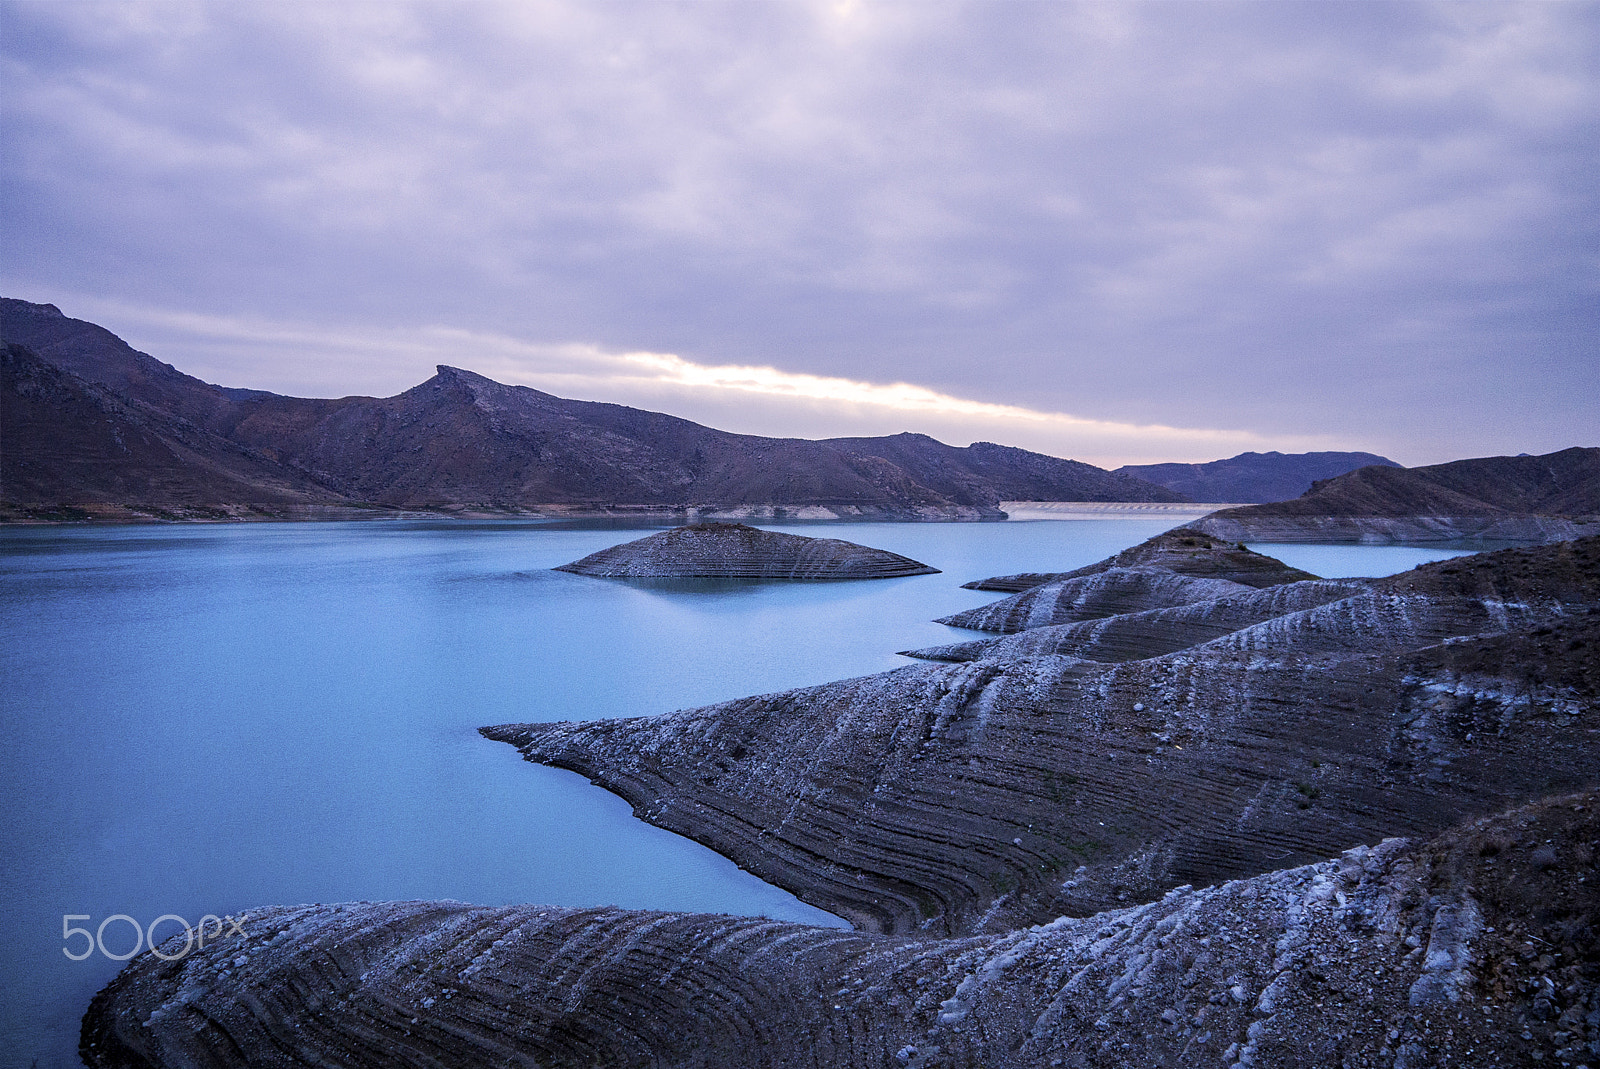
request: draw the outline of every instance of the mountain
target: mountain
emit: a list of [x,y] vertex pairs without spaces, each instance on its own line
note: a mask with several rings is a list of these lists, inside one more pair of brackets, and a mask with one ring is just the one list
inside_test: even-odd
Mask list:
[[947,445],[923,434],[905,433],[873,438],[838,438],[824,440],[824,444],[857,455],[886,460],[924,484],[953,486],[964,498],[977,500],[992,492],[1004,501],[1150,501],[1181,502],[1193,499],[1181,491],[1169,491],[1168,496],[1153,496],[1152,481],[1116,472],[1108,472],[1087,464],[987,442],[977,442],[964,449]]
[[1307,493],[1294,500],[1221,510],[1189,525],[1216,537],[1236,541],[1432,541],[1468,538],[1487,540],[1536,541],[1567,539],[1594,532],[1600,512],[1600,448],[1575,447],[1541,456],[1488,457],[1417,468],[1368,467],[1317,483]]
[[[321,508],[538,510],[676,509],[715,514],[877,515],[887,518],[1001,518],[1000,500],[1184,501],[1182,494],[1080,463],[987,443],[957,449],[921,435],[815,441],[727,433],[672,416],[605,403],[569,400],[442,365],[433,378],[395,397],[302,398],[210,385],[137,351],[102,327],[65,316],[54,306],[0,298],[0,337],[20,347],[9,360],[2,402],[28,418],[5,419],[0,497],[15,510],[104,505],[147,514],[222,507],[272,515]],[[86,428],[91,408],[121,405],[115,420],[140,426],[142,452],[117,449]],[[24,387],[48,367],[60,377],[53,392]]]
[[1374,454],[1362,452],[1322,452],[1287,454],[1274,451],[1266,453],[1246,452],[1231,458],[1200,464],[1176,464],[1126,465],[1113,472],[1147,480],[1202,502],[1266,503],[1295,498],[1306,492],[1316,480],[1332,478],[1369,465],[1400,467],[1395,462]]
[[[80,502],[135,501],[205,511],[214,503],[243,503],[282,507],[339,502],[343,496],[261,452],[231,441],[171,412],[137,400],[53,365],[25,346],[7,342],[0,346],[0,469],[5,501],[60,505]],[[61,488],[73,487],[70,498]]]

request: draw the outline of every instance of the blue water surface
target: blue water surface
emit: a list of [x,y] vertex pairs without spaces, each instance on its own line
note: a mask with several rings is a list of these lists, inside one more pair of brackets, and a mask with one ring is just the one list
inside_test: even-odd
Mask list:
[[[568,575],[549,568],[648,532],[517,521],[374,521],[350,523],[0,529],[0,781],[6,818],[0,832],[0,1028],[6,1065],[75,1066],[78,1022],[91,995],[121,967],[98,952],[78,963],[64,956],[63,915],[87,915],[90,930],[117,913],[146,924],[167,913],[193,921],[265,904],[444,898],[487,904],[528,902],[724,912],[841,925],[701,846],[635,820],[624,802],[573,774],[532,765],[475,732],[481,724],[644,715],[904,666],[894,652],[971,637],[930,621],[995,598],[959,585],[990,574],[1075,568],[1136,543],[1187,517],[969,524],[762,525],[893,549],[944,570],[938,575],[856,583],[633,583]],[[132,926],[118,920],[104,934],[114,954],[133,945]],[[1425,558],[1414,555],[1357,571],[1397,571]]]

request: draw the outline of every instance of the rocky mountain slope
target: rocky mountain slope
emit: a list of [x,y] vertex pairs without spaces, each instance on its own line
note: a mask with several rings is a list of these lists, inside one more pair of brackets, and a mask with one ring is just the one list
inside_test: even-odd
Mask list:
[[[1592,1064],[1600,1054],[1595,852],[1600,846],[1600,538],[1450,560],[1379,580],[1238,583],[1209,576],[1186,585],[1212,596],[1158,609],[1164,586],[1122,592],[1117,615],[1034,629],[1125,628],[1123,641],[1081,641],[1072,652],[1022,647],[648,718],[484,728],[532,760],[576,770],[629,800],[641,818],[692,837],[855,925],[856,933],[722,916],[422,903],[253,910],[247,938],[168,962],[146,955],[97,998],[85,1021],[83,1054],[91,1066],[375,1064],[741,1066],[1235,1066]],[[1177,532],[1081,572],[1101,583],[1160,559],[1264,579],[1271,571],[1216,542]],[[1155,638],[1155,656],[1133,657],[1157,613],[1179,614],[1181,639]]]
[[[30,348],[38,359],[91,385],[102,396],[159,424],[168,439],[184,428],[183,449],[167,451],[160,479],[138,474],[151,458],[101,447],[93,434],[84,440],[81,416],[49,406],[69,403],[55,392],[33,393],[27,418],[10,425],[0,466],[0,497],[14,509],[116,504],[171,513],[175,506],[249,506],[266,513],[310,502],[401,509],[478,509],[512,513],[554,506],[591,511],[630,509],[905,518],[1000,519],[999,502],[1019,490],[1048,499],[1183,501],[1182,494],[1083,464],[983,443],[960,450],[918,435],[822,442],[731,434],[663,414],[608,404],[568,400],[441,365],[435,377],[395,397],[298,398],[212,386],[134,350],[104,328],[64,316],[53,306],[0,298],[0,338]],[[8,366],[3,400],[17,405],[19,396]]]
[[897,554],[837,539],[815,538],[760,530],[742,524],[712,523],[681,526],[624,544],[604,549],[554,570],[592,576],[630,578],[685,577],[779,580],[832,580],[885,578],[938,573],[937,569]]
[[1595,531],[1600,518],[1600,448],[1573,448],[1541,456],[1489,457],[1416,468],[1367,467],[1320,483],[1295,500],[1218,511],[1191,524],[1191,528],[1232,541],[1392,541],[1425,542],[1465,538],[1539,542],[1581,537]]
[[58,503],[60,486],[76,486],[75,500],[157,502],[198,510],[216,502],[246,502],[281,508],[343,502],[342,494],[278,462],[270,454],[224,438],[182,416],[132,398],[53,365],[25,346],[7,342],[0,346],[0,450],[5,498],[21,502]]
[[1125,466],[1115,469],[1115,473],[1144,479],[1183,494],[1196,501],[1211,502],[1263,503],[1296,498],[1308,491],[1314,482],[1335,477],[1371,465],[1399,467],[1395,462],[1375,454],[1360,452],[1320,452],[1288,454],[1273,451],[1268,453],[1246,452],[1234,457],[1201,464],[1172,463]]
[[1165,496],[1154,496],[1151,487],[1160,484],[1121,472],[1108,472],[1090,465],[987,442],[977,442],[965,448],[952,447],[923,434],[903,433],[885,437],[825,439],[824,444],[851,454],[875,457],[894,465],[925,485],[953,486],[965,499],[986,501],[992,492],[1002,501],[1147,502],[1179,502],[1210,499],[1188,497],[1181,491],[1171,491]]

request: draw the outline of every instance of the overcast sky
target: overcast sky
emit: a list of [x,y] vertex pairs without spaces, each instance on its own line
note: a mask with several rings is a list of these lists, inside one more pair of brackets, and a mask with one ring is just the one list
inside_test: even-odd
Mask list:
[[959,445],[983,438],[1101,463],[1215,459],[1247,449],[1368,449],[1409,464],[1600,443],[1600,11],[1594,3],[381,3],[0,2],[0,294],[53,303],[208,381],[319,396],[399,393],[447,363],[563,395],[653,407],[731,430],[800,436],[921,430]]

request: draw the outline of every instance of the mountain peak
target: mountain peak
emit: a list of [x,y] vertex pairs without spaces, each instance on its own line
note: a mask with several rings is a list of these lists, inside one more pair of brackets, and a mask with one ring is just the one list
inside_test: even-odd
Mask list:
[[439,364],[436,368],[436,377],[447,381],[455,380],[478,383],[491,383],[495,381],[476,373],[464,369],[453,367],[449,365]]
[[65,318],[60,309],[52,304],[41,304],[14,298],[0,298],[7,310],[13,313],[20,313],[47,316],[57,318]]

